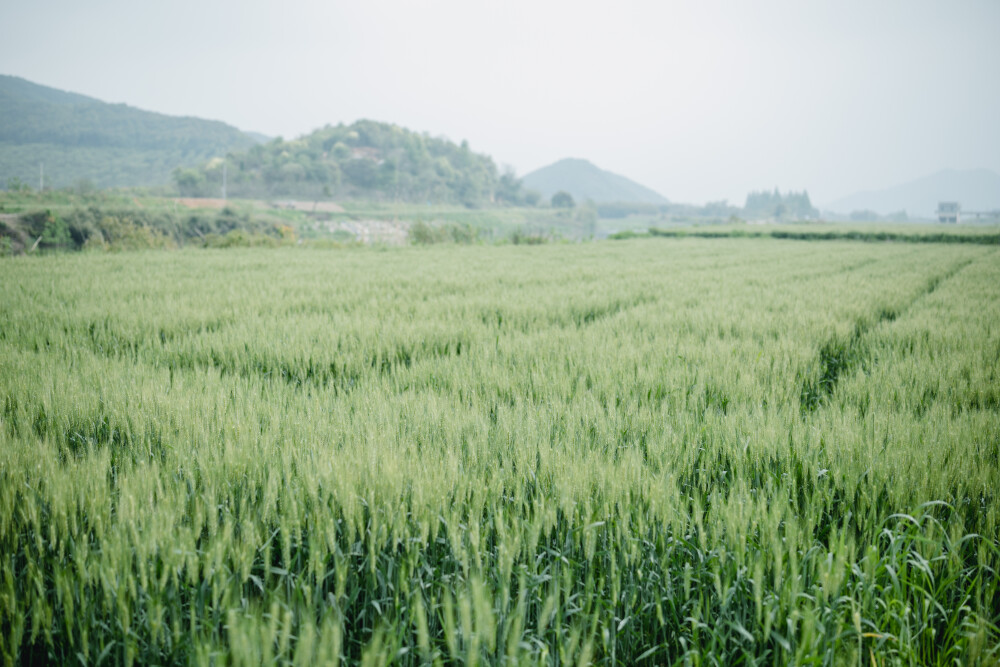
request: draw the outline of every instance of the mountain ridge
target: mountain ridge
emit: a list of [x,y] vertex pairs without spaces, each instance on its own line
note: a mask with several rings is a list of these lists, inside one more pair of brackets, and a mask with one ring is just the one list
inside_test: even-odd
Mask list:
[[958,201],[964,210],[983,210],[1000,209],[1000,174],[986,168],[960,170],[946,169],[887,188],[857,192],[824,205],[823,209],[841,213],[849,213],[853,211],[869,210],[884,216],[905,210],[909,216],[933,217],[939,201]]
[[559,191],[569,192],[577,202],[589,200],[599,203],[633,203],[666,204],[670,202],[657,192],[626,177],[600,168],[587,160],[578,158],[565,158],[554,163],[535,170],[522,177],[522,182],[526,188],[540,191],[547,199]]
[[19,77],[0,75],[0,183],[6,184],[12,181],[33,182],[44,164],[46,186],[62,187],[85,181],[97,187],[162,186],[168,184],[174,168],[195,165],[230,151],[251,147],[258,141],[252,136],[223,122],[187,116],[173,116],[120,104],[107,103],[89,96],[40,85]]

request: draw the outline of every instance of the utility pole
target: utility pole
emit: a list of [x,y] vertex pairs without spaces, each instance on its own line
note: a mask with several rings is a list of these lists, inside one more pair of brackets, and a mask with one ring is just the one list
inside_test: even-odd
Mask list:
[[39,192],[42,192],[44,187],[44,164],[40,162],[39,190]]
[[224,162],[223,167],[222,198],[224,202],[227,198],[227,162]]

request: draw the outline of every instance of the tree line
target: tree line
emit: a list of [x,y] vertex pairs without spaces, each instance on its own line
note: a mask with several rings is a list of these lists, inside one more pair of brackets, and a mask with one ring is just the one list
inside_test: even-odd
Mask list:
[[743,211],[744,216],[751,218],[793,219],[798,220],[819,218],[819,211],[812,205],[807,191],[798,192],[790,191],[784,195],[776,188],[772,191],[751,191],[747,196]]

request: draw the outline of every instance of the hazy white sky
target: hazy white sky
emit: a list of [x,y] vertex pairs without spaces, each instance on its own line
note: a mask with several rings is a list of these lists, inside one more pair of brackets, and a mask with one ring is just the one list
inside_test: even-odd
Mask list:
[[1000,168],[1000,10],[999,1],[664,2],[424,1],[357,0],[353,2],[210,0],[149,3],[120,0],[35,0],[0,3],[0,71],[42,84],[165,113],[220,119],[243,129],[291,138],[325,125],[370,118],[460,140],[523,173],[565,157],[581,157],[654,188],[673,201],[701,202],[725,198],[741,205],[748,189],[806,189],[821,204],[856,191],[886,187],[945,168]]

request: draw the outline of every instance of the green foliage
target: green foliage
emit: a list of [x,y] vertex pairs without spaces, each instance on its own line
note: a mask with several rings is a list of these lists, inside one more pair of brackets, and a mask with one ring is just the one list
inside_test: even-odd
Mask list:
[[7,178],[7,190],[14,193],[25,194],[31,192],[30,186],[25,183],[17,176],[12,176]]
[[531,206],[538,206],[542,200],[542,196],[539,191],[532,189],[528,189],[524,191],[523,200],[526,205]]
[[525,203],[525,194],[522,188],[521,182],[512,170],[506,169],[499,179],[496,191],[496,198],[498,202],[505,203],[511,205],[519,205]]
[[245,210],[227,207],[220,210],[164,208],[149,208],[97,200],[90,205],[64,207],[58,215],[49,210],[35,210],[13,216],[0,229],[0,236],[11,239],[8,246],[11,252],[28,250],[38,241],[38,248],[46,250],[129,250],[169,248],[190,244],[219,247],[269,246],[295,242],[295,231],[282,221],[273,221]]
[[172,175],[173,179],[178,191],[182,196],[189,197],[201,197],[210,195],[207,185],[207,181],[203,175],[199,170],[192,168],[177,168]]
[[752,192],[748,194],[743,211],[744,216],[750,218],[765,218],[798,220],[803,219],[814,219],[819,217],[819,211],[812,206],[808,193],[804,191],[800,193],[790,192],[782,195],[777,188],[772,192],[766,191]]
[[551,205],[556,208],[573,208],[575,204],[573,197],[567,191],[558,191],[551,197]]
[[1000,502],[1000,323],[1000,261],[993,247],[689,238],[666,243],[567,244],[304,251],[289,249],[25,257],[1,262],[0,346],[0,654],[6,664],[360,664],[995,664],[1000,652]]
[[448,223],[436,225],[429,224],[423,221],[417,221],[409,228],[409,238],[414,244],[424,245],[448,242],[463,244],[469,244],[475,242],[478,237],[478,232],[470,225],[466,223]]
[[222,235],[211,233],[205,236],[203,243],[205,247],[210,248],[262,247],[277,247],[280,243],[279,239],[259,233],[254,233],[248,232],[242,229],[233,229]]
[[611,240],[626,240],[640,237],[643,235],[632,230],[624,230],[610,235],[607,237]]
[[[294,141],[275,140],[228,157],[229,194],[240,197],[359,198],[393,201],[456,203],[468,206],[480,206],[497,200],[507,204],[521,203],[520,182],[509,173],[499,176],[495,165],[489,157],[471,152],[466,142],[457,145],[447,140],[409,131],[394,125],[363,120],[350,125],[328,126]],[[221,184],[221,160],[201,166],[199,179],[184,171],[174,175],[177,188],[193,192],[217,191]]]
[[901,228],[892,228],[869,226],[853,228],[827,225],[805,226],[764,226],[750,229],[741,223],[735,226],[679,228],[673,229],[649,228],[649,236],[678,238],[687,237],[714,238],[747,237],[784,239],[810,241],[843,241],[884,242],[889,241],[913,243],[950,243],[992,245],[1000,245],[1000,234],[996,227],[953,229],[942,231],[940,227],[924,225]]
[[173,243],[162,231],[145,225],[139,225],[129,218],[106,216],[101,218],[97,226],[100,236],[95,236],[88,238],[87,242],[99,240],[104,247],[113,250],[134,250],[172,247]]
[[550,241],[548,237],[541,233],[528,231],[518,228],[513,231],[510,236],[510,242],[514,245],[539,245],[544,244]]
[[73,247],[73,239],[70,233],[70,229],[66,222],[60,217],[48,210],[32,212],[22,217],[22,223],[30,236],[37,243],[37,247],[44,249],[68,249]]

